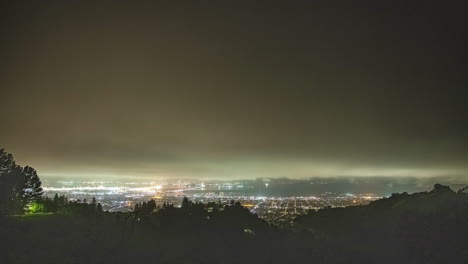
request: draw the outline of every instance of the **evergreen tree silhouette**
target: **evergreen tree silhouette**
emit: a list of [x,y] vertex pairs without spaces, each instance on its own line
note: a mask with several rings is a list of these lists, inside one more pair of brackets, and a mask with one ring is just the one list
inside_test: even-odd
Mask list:
[[31,167],[27,166],[23,168],[22,173],[24,178],[23,195],[24,203],[26,204],[38,201],[40,200],[43,193],[42,184],[37,174],[36,170]]
[[2,148],[0,148],[0,214],[5,213],[10,210],[10,204],[14,197],[15,181],[15,176],[13,175],[13,171],[16,166],[12,154],[8,153]]
[[25,196],[24,198],[25,184],[25,175],[22,168],[16,164],[12,155],[8,153],[2,148],[0,148],[0,214],[9,213],[21,213],[24,204]]

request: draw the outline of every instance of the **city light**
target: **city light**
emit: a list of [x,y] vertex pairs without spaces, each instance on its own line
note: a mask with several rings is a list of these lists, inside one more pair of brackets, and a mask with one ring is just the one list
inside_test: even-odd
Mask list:
[[[79,186],[57,187],[45,186],[44,190],[48,196],[52,196],[56,193],[67,196],[70,200],[91,200],[93,196],[100,202],[105,210],[114,211],[130,211],[136,203],[142,202],[154,199],[159,206],[166,203],[180,207],[183,197],[187,197],[194,202],[230,204],[232,201],[237,202],[266,221],[273,223],[281,223],[288,222],[300,215],[307,214],[309,210],[316,210],[327,207],[341,207],[367,204],[382,197],[367,193],[363,194],[345,193],[331,193],[327,192],[313,195],[301,196],[258,195],[248,191],[255,189],[251,182],[238,182],[228,183],[204,182],[198,183],[194,182],[160,183],[151,182],[145,183],[127,183],[120,186],[112,186],[105,182],[95,187],[96,182],[74,182]],[[269,187],[269,183],[265,183],[265,187]]]

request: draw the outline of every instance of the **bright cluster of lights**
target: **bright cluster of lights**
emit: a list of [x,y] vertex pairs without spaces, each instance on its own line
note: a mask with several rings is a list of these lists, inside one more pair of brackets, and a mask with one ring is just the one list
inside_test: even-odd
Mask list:
[[135,192],[147,194],[151,194],[156,193],[162,189],[162,185],[153,185],[155,186],[143,187],[117,187],[95,186],[88,186],[66,187],[44,187],[44,191],[49,192],[91,192],[93,191],[100,192],[98,191],[117,194],[121,194],[131,192]]

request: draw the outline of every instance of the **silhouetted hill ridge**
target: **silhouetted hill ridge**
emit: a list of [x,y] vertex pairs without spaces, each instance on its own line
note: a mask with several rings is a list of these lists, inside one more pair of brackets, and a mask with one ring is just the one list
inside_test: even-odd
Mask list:
[[316,236],[335,244],[338,248],[343,247],[360,256],[366,256],[366,259],[380,259],[385,256],[387,262],[393,260],[397,263],[450,263],[462,260],[467,260],[468,253],[466,240],[468,233],[468,194],[461,192],[455,192],[446,186],[435,184],[433,191],[410,194],[405,193],[393,195],[373,202],[368,205],[342,208],[325,208],[300,217],[295,220],[295,230],[308,230]]

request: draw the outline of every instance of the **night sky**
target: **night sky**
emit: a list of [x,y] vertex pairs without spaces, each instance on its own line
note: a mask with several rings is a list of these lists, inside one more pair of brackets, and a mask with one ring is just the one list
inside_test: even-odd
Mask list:
[[0,145],[13,154],[19,164],[36,167],[40,176],[91,177],[96,179],[133,178],[202,177],[223,179],[269,177],[371,176],[458,177],[468,180],[468,26],[468,6],[465,1],[263,1],[194,1],[4,1],[1,7],[0,108]]

